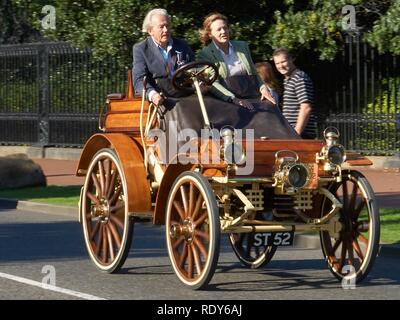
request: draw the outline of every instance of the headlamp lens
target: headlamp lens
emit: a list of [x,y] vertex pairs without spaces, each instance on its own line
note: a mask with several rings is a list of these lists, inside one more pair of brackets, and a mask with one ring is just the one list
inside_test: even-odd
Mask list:
[[336,146],[331,146],[328,150],[327,157],[329,162],[336,165],[341,165],[344,161],[345,153],[343,147],[339,145],[334,145]]
[[307,182],[308,178],[308,172],[306,168],[302,165],[296,165],[292,166],[289,170],[288,175],[288,181],[290,185],[296,188],[300,188],[305,186]]

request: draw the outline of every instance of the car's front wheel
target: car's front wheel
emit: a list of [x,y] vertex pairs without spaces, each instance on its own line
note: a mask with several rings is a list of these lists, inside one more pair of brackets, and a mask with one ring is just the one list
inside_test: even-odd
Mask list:
[[[336,237],[327,231],[321,231],[320,236],[322,250],[328,264],[330,271],[340,280],[347,276],[350,278],[353,276],[356,283],[364,279],[372,268],[379,249],[380,227],[379,211],[373,190],[364,175],[357,171],[343,171],[343,178],[341,183],[334,182],[330,185],[329,189],[343,205],[340,211],[339,221],[342,225],[342,229]],[[330,200],[325,198],[322,204],[322,215],[330,210],[332,204]]]

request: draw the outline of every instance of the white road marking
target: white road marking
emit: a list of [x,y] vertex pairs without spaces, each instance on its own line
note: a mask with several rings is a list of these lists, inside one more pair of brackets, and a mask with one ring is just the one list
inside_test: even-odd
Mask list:
[[25,278],[8,274],[0,272],[0,277],[29,285],[38,287],[43,289],[52,291],[69,295],[88,300],[106,300],[106,299],[72,290],[59,287],[43,283]]

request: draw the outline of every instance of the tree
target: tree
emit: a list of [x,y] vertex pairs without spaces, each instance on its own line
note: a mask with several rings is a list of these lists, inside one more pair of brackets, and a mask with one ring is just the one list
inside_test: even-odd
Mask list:
[[346,36],[351,36],[355,34],[365,34],[365,40],[375,47],[379,48],[381,52],[399,53],[400,43],[390,45],[386,43],[397,39],[400,23],[399,8],[400,0],[365,1],[357,0],[323,0],[303,1],[304,6],[299,6],[297,1],[291,0],[284,0],[288,9],[284,12],[275,10],[275,22],[268,31],[268,37],[273,47],[284,46],[294,50],[311,50],[317,52],[320,60],[333,60],[337,54]]
[[384,15],[378,12],[379,18],[373,26],[371,30],[366,33],[365,38],[370,44],[378,49],[382,53],[387,52],[392,53],[396,55],[400,55],[400,0],[395,0],[387,11]]
[[0,0],[0,44],[13,44],[27,42],[32,42],[41,40],[42,38],[39,32],[31,23],[29,16],[29,12],[20,6],[16,6],[11,0]]
[[[234,38],[249,41],[255,60],[269,58],[274,48],[284,46],[296,52],[314,52],[320,60],[333,60],[340,49],[346,35],[361,32],[369,43],[383,52],[391,52],[396,54],[400,52],[399,30],[400,22],[400,0],[363,1],[359,0],[247,0],[246,3],[228,0],[215,1],[207,0],[158,0],[150,2],[142,0],[106,0],[102,1],[90,0],[83,1],[63,0],[54,0],[53,4],[57,11],[57,30],[48,30],[43,33],[50,39],[68,41],[79,47],[90,46],[93,50],[95,57],[102,58],[108,55],[117,57],[126,64],[130,62],[132,45],[145,37],[140,31],[143,19],[148,10],[157,7],[166,8],[172,16],[175,36],[186,38],[195,51],[200,48],[198,32],[204,16],[213,11],[219,11],[229,18]],[[43,2],[39,0],[11,0],[20,10],[25,9],[29,14],[31,24],[40,30],[40,12]],[[348,22],[355,18],[354,25]]]

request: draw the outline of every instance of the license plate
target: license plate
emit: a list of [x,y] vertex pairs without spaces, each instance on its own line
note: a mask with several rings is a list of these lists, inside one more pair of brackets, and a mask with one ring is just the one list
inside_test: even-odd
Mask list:
[[294,232],[276,232],[274,233],[255,233],[254,237],[254,241],[253,245],[256,247],[267,246],[273,246],[271,245],[280,246],[293,246]]

